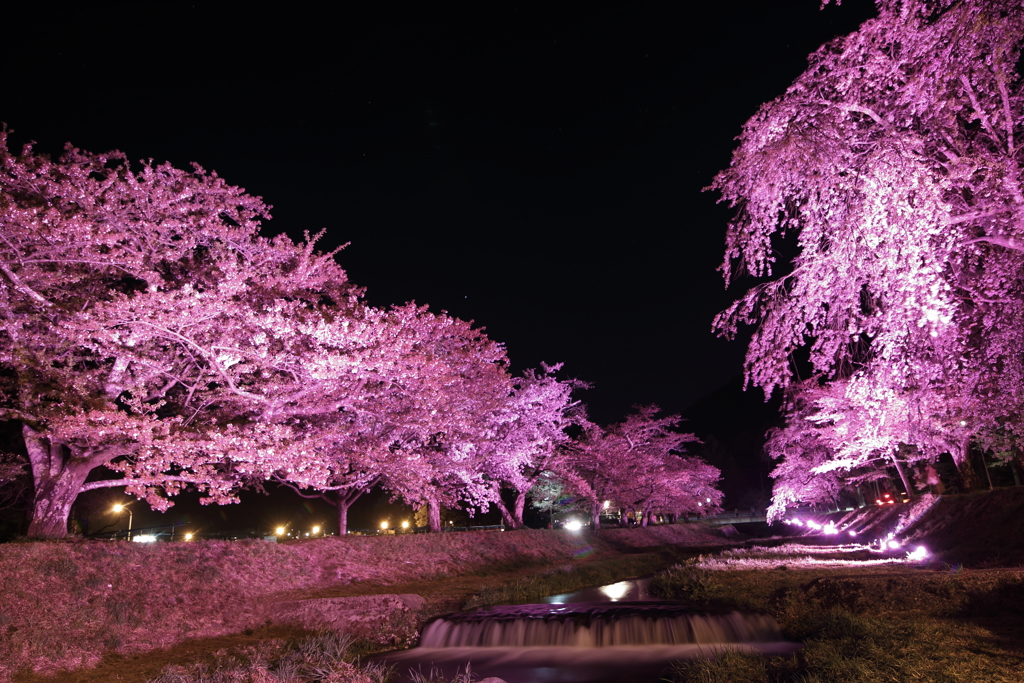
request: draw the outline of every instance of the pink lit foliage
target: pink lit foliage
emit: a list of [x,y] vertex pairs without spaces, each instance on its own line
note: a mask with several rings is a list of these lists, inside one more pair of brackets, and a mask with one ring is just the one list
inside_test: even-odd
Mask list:
[[441,507],[487,508],[493,499],[491,482],[486,477],[491,442],[501,433],[500,417],[513,388],[503,347],[470,324],[411,304],[390,310],[387,319],[397,334],[387,347],[406,346],[385,375],[375,377],[367,385],[359,403],[338,417],[337,427],[327,430],[328,452],[335,479],[310,485],[321,490],[335,486],[352,489],[343,476],[355,477],[355,486],[365,487],[370,480],[416,507],[428,507],[428,523],[432,531],[439,531]]
[[329,411],[309,413],[295,420],[303,426],[303,440],[312,457],[268,473],[268,478],[290,486],[304,497],[322,497],[337,507],[340,533],[346,533],[348,508],[364,493],[377,484],[411,502],[456,505],[463,498],[479,504],[486,496],[487,485],[481,482],[479,458],[474,455],[475,444],[488,436],[480,427],[486,424],[512,386],[504,368],[506,360],[503,349],[469,324],[409,303],[386,311],[363,309],[361,321],[375,329],[374,342],[364,349],[361,366],[346,369],[358,382],[353,392],[333,380],[316,385],[319,392],[340,391]]
[[[813,473],[856,471],[869,460],[892,461],[900,443],[927,459],[947,449],[963,464],[972,438],[985,442],[993,432],[1017,434],[1024,399],[1024,194],[1021,189],[1020,146],[1024,101],[1016,68],[1024,35],[1024,8],[1017,2],[990,0],[964,3],[878,0],[879,15],[851,35],[823,46],[810,57],[810,66],[781,97],[763,106],[744,128],[730,168],[718,174],[712,186],[737,212],[728,230],[723,271],[727,281],[744,274],[764,279],[714,320],[717,332],[732,337],[740,325],[756,325],[746,358],[746,380],[769,393],[793,381],[792,355],[803,348],[821,382],[839,382],[814,399],[802,418],[791,414],[784,457],[808,458]],[[803,428],[816,444],[828,433],[827,462],[812,454],[792,455]],[[779,253],[795,256],[780,264]]]
[[[558,364],[553,366],[543,365],[541,373],[531,369],[514,381],[514,388],[496,419],[498,430],[496,437],[487,443],[486,473],[495,486],[493,498],[501,513],[505,524],[515,529],[524,528],[523,515],[528,495],[543,477],[575,478],[568,429],[585,421],[584,412],[580,403],[572,399],[572,391],[589,385],[575,380],[559,381],[555,375],[562,366]],[[500,494],[502,488],[510,490],[512,495],[511,505],[502,501]]]
[[675,431],[681,421],[678,415],[658,417],[658,406],[640,407],[622,422],[603,428],[591,424],[578,444],[579,452],[575,460],[575,470],[589,488],[588,494],[592,496],[591,515],[594,528],[599,528],[601,511],[604,501],[625,512],[631,512],[645,526],[653,513],[677,514],[716,511],[723,496],[716,486],[721,472],[699,458],[684,455],[685,444],[699,442],[694,435]]
[[[190,172],[148,162],[135,171],[121,154],[93,155],[71,148],[56,162],[25,149],[19,157],[6,151],[6,131],[0,139],[0,363],[3,367],[2,418],[20,423],[34,483],[33,536],[64,537],[71,505],[81,491],[120,485],[162,510],[183,487],[197,488],[212,502],[231,502],[239,488],[275,475],[302,486],[345,483],[353,488],[367,485],[374,471],[357,464],[347,470],[322,454],[341,439],[335,432],[340,419],[429,376],[452,387],[502,372],[493,368],[501,350],[458,320],[431,318],[429,335],[413,324],[423,313],[410,308],[386,312],[364,306],[331,255],[314,252],[315,238],[296,245],[283,235],[268,241],[257,234],[267,206],[197,166]],[[459,402],[438,406],[435,415],[452,415]],[[434,423],[430,438],[436,446],[445,432]],[[475,348],[459,348],[462,339],[481,339]],[[499,382],[496,397],[508,394],[508,382]],[[432,354],[417,346],[425,337]],[[446,338],[454,345],[441,354]],[[467,390],[460,405],[475,395]]]

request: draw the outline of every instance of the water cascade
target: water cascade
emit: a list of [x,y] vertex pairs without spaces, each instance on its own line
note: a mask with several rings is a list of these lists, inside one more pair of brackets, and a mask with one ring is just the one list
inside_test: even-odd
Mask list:
[[714,655],[724,650],[771,654],[790,654],[801,646],[784,640],[774,619],[768,615],[736,611],[695,610],[684,604],[654,600],[646,591],[646,580],[635,580],[547,598],[544,603],[489,607],[439,618],[424,626],[419,648],[385,654],[373,658],[395,667],[401,681],[414,680],[409,671],[436,672],[451,678],[469,662],[476,677],[496,676],[510,683],[651,683],[661,680],[673,660]]
[[579,603],[559,606],[537,605],[501,606],[435,620],[424,629],[420,647],[433,648],[456,647],[596,647],[776,642],[784,640],[775,621],[767,615],[742,613],[737,611],[716,614],[696,612],[677,605],[638,603]]

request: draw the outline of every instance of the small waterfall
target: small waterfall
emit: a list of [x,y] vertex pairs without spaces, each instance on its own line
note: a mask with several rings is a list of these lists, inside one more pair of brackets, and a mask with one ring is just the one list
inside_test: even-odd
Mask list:
[[549,597],[544,603],[488,607],[435,619],[423,629],[419,647],[375,656],[374,660],[395,668],[400,683],[410,683],[421,679],[414,673],[434,670],[452,679],[471,662],[473,672],[481,677],[495,676],[511,683],[652,683],[663,680],[674,661],[713,656],[728,651],[790,656],[802,646],[784,640],[775,619],[765,614],[713,609],[694,610],[682,603],[644,599],[650,597],[643,579]]
[[423,631],[420,647],[431,648],[472,647],[538,647],[551,646],[593,648],[624,646],[676,645],[777,642],[783,639],[775,620],[768,615],[744,613],[738,611],[719,613],[693,612],[677,606],[642,603],[591,604],[582,603],[569,606],[530,605],[493,608],[432,621]]

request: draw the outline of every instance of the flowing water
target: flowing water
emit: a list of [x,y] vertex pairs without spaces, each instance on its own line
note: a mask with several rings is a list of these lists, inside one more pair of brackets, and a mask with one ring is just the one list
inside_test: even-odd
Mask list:
[[638,579],[545,598],[542,603],[483,608],[434,620],[423,629],[420,647],[405,651],[392,652],[375,659],[394,665],[405,681],[409,669],[429,673],[432,669],[451,677],[469,662],[478,679],[494,675],[512,683],[646,683],[659,681],[674,660],[711,655],[724,649],[788,655],[800,646],[784,641],[775,621],[768,615],[731,611],[694,610],[680,603],[658,601],[647,593],[647,579]]

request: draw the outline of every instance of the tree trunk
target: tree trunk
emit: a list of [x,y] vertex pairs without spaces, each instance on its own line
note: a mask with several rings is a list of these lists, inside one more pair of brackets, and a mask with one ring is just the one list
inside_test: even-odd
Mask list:
[[527,495],[527,491],[518,492],[514,505],[513,514],[513,529],[522,529],[526,527],[523,519]]
[[591,509],[592,523],[592,529],[596,531],[596,530],[600,530],[600,517],[602,509],[602,504],[599,502],[593,504]]
[[959,448],[953,450],[953,457],[958,469],[964,493],[977,489],[979,484],[979,480],[970,457],[971,451],[971,447],[970,438],[965,438],[961,443]]
[[335,504],[337,508],[337,517],[340,536],[347,535],[347,518],[349,510],[353,503],[368,489],[360,488],[353,488],[349,489],[340,489],[336,491],[336,495]]
[[990,471],[987,464],[984,450],[979,453],[981,460],[982,466],[987,478],[988,488],[990,491],[994,488],[992,483]]
[[504,525],[509,528],[512,529],[516,528],[514,524],[512,513],[509,512],[506,506],[503,502],[499,501],[496,505],[501,515]]
[[35,488],[31,522],[28,529],[28,536],[35,538],[65,538],[68,534],[68,522],[71,509],[89,473],[95,467],[89,459],[72,457],[62,445],[49,444],[33,429],[25,424],[22,431],[32,470]]
[[347,535],[347,519],[348,511],[350,506],[343,504],[339,499],[337,507],[337,518],[339,530],[339,536]]
[[428,499],[428,525],[430,532],[441,532],[440,505],[435,499]]
[[648,525],[650,516],[650,511],[643,511],[639,514],[641,514],[641,527],[645,529]]
[[502,516],[503,521],[506,527],[517,530],[525,528],[525,524],[523,521],[527,491],[517,492],[516,498],[510,511],[503,501],[499,500],[496,504]]
[[892,456],[892,460],[904,486],[908,499],[912,499],[914,496],[914,490],[909,481],[906,469],[896,456]]

